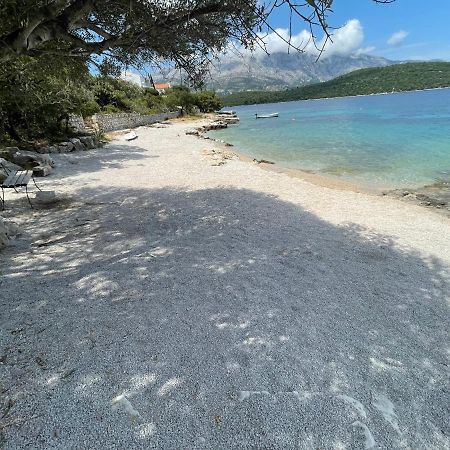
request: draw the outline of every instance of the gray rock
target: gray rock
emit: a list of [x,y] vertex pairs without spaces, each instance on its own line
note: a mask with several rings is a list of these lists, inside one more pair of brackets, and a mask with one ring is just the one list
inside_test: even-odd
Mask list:
[[0,248],[1,248],[8,244],[9,238],[8,228],[2,217],[0,215]]
[[94,149],[95,147],[94,141],[92,137],[90,136],[85,136],[79,138],[82,144],[86,146],[87,149]]
[[57,146],[49,146],[46,148],[48,153],[59,153],[59,150]]
[[57,145],[58,146],[53,146],[56,147],[58,153],[66,153],[74,151],[75,147],[73,143],[71,142],[62,142]]
[[60,143],[58,146],[59,153],[68,153],[72,151],[74,147],[72,143],[70,143],[70,147],[69,147],[68,143]]
[[19,229],[14,223],[4,221],[4,220],[0,215],[0,248],[6,246],[10,239],[14,236],[18,234],[20,234]]
[[52,168],[50,165],[40,165],[33,168],[33,175],[37,177],[44,177],[50,175],[53,169]]
[[38,191],[35,198],[37,202],[44,204],[52,203],[56,201],[56,196],[55,191]]
[[202,127],[201,126],[201,131],[205,132],[208,131],[214,130],[223,129],[228,127],[227,123],[222,122],[218,121],[219,122],[213,122],[209,124]]
[[84,144],[80,141],[81,140],[77,138],[73,138],[69,141],[74,145],[75,151],[82,151],[86,150],[86,148]]
[[53,166],[53,162],[48,154],[39,154],[35,152],[27,151],[23,150],[19,150],[14,153],[11,157],[12,162],[25,168],[32,168],[40,165],[44,165]]

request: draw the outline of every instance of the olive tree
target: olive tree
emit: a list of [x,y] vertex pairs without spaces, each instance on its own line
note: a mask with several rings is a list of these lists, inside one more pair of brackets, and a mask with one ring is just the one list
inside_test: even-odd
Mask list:
[[9,64],[0,66],[0,142],[5,138],[21,141],[52,135],[54,137],[63,132],[61,121],[67,120],[70,113],[83,114],[89,114],[97,110],[98,106],[88,84],[90,78],[86,65],[81,60],[56,56],[48,56],[44,58],[33,58],[26,55],[21,55],[9,61]]
[[[298,20],[309,24],[313,41],[317,30],[324,32],[327,38],[333,38],[328,18],[334,4],[344,0],[267,0],[262,2],[257,0],[3,0],[0,9],[0,59],[4,61],[19,53],[34,56],[61,54],[84,58],[102,55],[96,62],[104,67],[114,61],[129,64],[149,63],[159,61],[173,61],[192,76],[201,74],[213,50],[223,50],[231,40],[247,47],[262,45],[261,32],[266,29],[276,32],[270,25],[270,16],[275,9],[284,8],[290,20]],[[395,0],[366,0],[381,3],[389,3]]]

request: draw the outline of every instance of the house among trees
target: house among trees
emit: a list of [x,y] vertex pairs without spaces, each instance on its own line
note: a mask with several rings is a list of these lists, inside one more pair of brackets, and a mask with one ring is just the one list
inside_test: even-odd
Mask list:
[[165,91],[168,90],[172,87],[170,83],[155,83],[153,87],[157,90],[159,94],[163,94],[167,92]]

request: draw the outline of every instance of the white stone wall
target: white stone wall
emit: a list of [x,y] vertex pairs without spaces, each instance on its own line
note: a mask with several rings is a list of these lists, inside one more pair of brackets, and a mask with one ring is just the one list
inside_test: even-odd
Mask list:
[[177,112],[164,113],[151,115],[143,115],[136,113],[97,114],[91,117],[94,127],[104,132],[112,131],[130,128],[134,128],[139,126],[148,125],[164,121],[170,119],[178,117],[181,113],[177,111]]
[[82,132],[86,131],[85,130],[85,124],[82,116],[72,114],[70,115],[69,116],[69,126],[70,126],[77,131]]

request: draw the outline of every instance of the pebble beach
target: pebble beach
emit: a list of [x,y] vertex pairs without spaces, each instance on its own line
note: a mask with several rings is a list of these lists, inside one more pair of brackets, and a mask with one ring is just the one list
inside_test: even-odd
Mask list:
[[56,191],[56,202],[30,210],[22,196],[9,193],[6,218],[15,222],[22,232],[0,255],[0,447],[7,449],[308,449],[450,449],[449,392],[450,219],[429,209],[393,198],[315,183],[238,158],[231,148],[186,133],[204,125],[206,121],[178,120],[136,129],[137,139],[127,142],[119,132],[103,149],[55,155],[55,171],[41,183],[44,190]]

